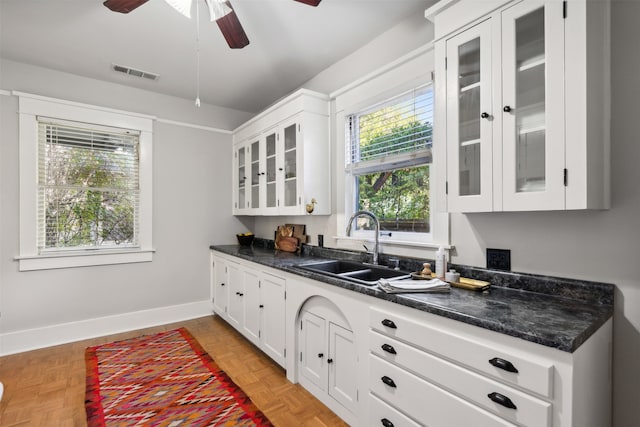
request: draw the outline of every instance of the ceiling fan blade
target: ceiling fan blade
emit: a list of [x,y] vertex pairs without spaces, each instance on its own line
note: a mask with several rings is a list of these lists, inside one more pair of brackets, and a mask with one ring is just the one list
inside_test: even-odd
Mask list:
[[108,8],[113,11],[123,13],[128,13],[142,5],[149,0],[106,0],[103,4]]
[[230,48],[235,49],[243,48],[249,44],[249,40],[241,25],[237,16],[230,3],[226,2],[227,5],[232,9],[231,12],[216,20],[217,24],[221,31]]
[[322,0],[294,0],[314,7],[318,6],[321,1]]

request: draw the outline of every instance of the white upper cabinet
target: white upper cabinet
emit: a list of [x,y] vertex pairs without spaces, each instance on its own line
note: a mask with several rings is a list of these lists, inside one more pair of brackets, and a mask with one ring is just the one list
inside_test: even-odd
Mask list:
[[313,214],[327,215],[331,213],[330,186],[329,104],[328,96],[305,90],[299,90],[240,127],[234,133],[233,214],[238,215],[308,215],[306,205],[313,206]]
[[436,128],[434,148],[437,162],[447,167],[438,178],[438,183],[446,187],[446,210],[454,212],[515,211],[581,209],[603,209],[609,206],[609,163],[608,86],[609,66],[606,51],[609,39],[608,2],[580,0],[526,0],[516,1],[494,0],[442,0],[425,13],[435,23],[436,91]]

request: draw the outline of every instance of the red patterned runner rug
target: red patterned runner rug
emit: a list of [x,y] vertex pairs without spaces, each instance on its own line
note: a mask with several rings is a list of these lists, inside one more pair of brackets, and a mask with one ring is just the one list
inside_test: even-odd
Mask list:
[[217,365],[185,327],[169,331],[87,348],[85,354],[87,370],[86,402],[87,422],[89,427],[160,426],[174,427],[227,426],[268,427],[272,425],[240,388]]

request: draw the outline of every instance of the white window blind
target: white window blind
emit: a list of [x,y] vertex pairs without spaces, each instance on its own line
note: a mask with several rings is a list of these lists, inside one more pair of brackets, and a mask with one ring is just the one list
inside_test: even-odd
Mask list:
[[40,252],[68,249],[107,249],[138,247],[140,190],[139,177],[139,131],[130,130],[38,117],[38,224],[37,245]]
[[353,174],[359,174],[388,169],[413,166],[431,162],[433,110],[433,90],[430,84],[416,89],[359,113],[347,116],[346,137],[346,169]]

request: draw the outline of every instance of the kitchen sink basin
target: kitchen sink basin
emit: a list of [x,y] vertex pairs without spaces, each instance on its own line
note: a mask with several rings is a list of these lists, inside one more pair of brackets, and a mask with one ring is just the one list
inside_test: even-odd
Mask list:
[[297,266],[301,269],[328,276],[335,277],[369,286],[375,285],[379,279],[398,279],[411,277],[409,274],[382,266],[359,262],[342,260],[326,260]]

